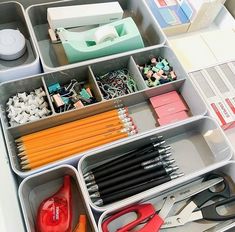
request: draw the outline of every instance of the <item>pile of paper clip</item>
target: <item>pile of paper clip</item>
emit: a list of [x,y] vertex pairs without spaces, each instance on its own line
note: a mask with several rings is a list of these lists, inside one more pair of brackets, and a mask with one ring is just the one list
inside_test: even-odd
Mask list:
[[138,89],[135,81],[130,73],[127,69],[119,69],[121,70],[117,70],[109,72],[101,76],[96,76],[96,79],[98,83],[100,89],[103,95],[103,96],[106,100],[111,99],[128,94],[138,91]]

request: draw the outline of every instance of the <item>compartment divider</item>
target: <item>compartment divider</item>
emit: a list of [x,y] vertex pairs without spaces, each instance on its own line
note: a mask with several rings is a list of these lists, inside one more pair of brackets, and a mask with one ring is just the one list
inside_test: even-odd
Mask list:
[[52,112],[52,116],[53,115],[57,113],[55,112],[53,104],[48,90],[45,80],[44,76],[41,76],[42,81],[44,89],[44,90],[46,93],[48,100],[48,102],[50,106]]
[[147,89],[147,87],[140,72],[134,59],[133,56],[130,56],[129,64],[128,65],[128,69],[131,70],[132,73],[135,78],[137,85],[139,88],[139,90],[146,89]]
[[91,67],[89,64],[88,69],[88,73],[90,83],[91,81],[92,87],[92,88],[95,93],[99,98],[100,101],[104,101],[106,99],[104,99],[99,87],[93,72]]

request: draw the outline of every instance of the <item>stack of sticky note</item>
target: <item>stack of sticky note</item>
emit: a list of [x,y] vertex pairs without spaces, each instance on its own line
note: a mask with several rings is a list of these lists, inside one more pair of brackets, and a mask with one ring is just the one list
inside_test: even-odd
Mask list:
[[174,51],[181,62],[185,69],[189,72],[205,67],[213,65],[226,61],[235,60],[235,31],[231,29],[219,29],[217,30],[200,33],[196,35],[186,36],[182,38],[178,38],[172,39],[169,42]]
[[218,14],[221,8],[221,7],[225,2],[225,0],[177,0],[178,3],[188,19],[190,20],[190,26],[187,31],[194,31],[199,30],[202,28],[208,27],[213,22],[215,18]]
[[157,120],[158,120],[159,125],[165,125],[182,120],[188,118],[188,108],[185,103],[176,91],[172,91],[167,93],[156,96],[155,96],[149,99],[155,111],[158,118]]
[[148,4],[151,11],[157,21],[161,27],[167,35],[172,35],[174,34],[187,32],[190,22],[189,20],[178,3],[177,0],[147,0],[147,4]]
[[222,6],[225,2],[225,0],[147,0],[147,3],[151,11],[155,18],[163,29],[167,35],[171,35],[194,31],[207,27],[213,22],[215,18],[218,14]]

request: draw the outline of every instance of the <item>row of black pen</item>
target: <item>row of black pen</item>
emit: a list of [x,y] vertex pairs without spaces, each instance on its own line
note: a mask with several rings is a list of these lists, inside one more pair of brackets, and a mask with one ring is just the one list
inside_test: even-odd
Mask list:
[[184,173],[177,171],[180,168],[175,164],[175,160],[172,156],[171,147],[166,145],[163,136],[158,136],[155,142],[153,142],[124,154],[118,155],[118,157],[94,168],[84,174],[84,177],[89,194],[90,197],[95,205],[100,206],[112,203],[119,200],[126,198],[146,190],[182,176]]

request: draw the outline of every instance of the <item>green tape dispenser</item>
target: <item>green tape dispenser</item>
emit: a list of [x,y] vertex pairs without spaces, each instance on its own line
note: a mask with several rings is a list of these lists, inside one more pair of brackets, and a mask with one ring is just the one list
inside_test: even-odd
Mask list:
[[58,28],[56,31],[57,36],[62,44],[68,60],[70,64],[71,63],[78,62],[86,60],[105,56],[132,50],[142,48],[144,47],[144,44],[138,29],[135,23],[131,17],[129,17],[124,19],[113,22],[112,23],[85,31],[79,32],[72,32],[67,30],[63,28]]

